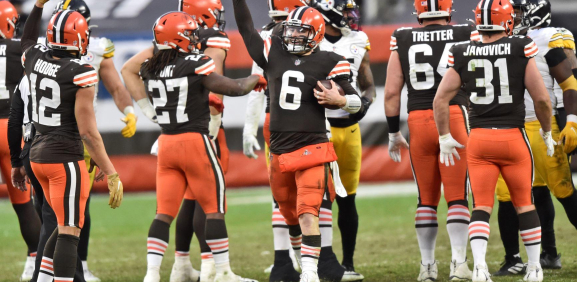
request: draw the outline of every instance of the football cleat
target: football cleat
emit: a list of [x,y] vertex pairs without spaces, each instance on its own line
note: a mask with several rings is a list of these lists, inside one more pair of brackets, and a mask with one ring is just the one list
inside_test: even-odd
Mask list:
[[213,259],[209,260],[203,260],[201,264],[200,273],[200,282],[213,282],[215,279],[216,272],[215,263]]
[[526,274],[524,277],[523,281],[534,282],[539,282],[543,281],[543,271],[540,265],[536,264],[537,265],[529,265],[527,268]]
[[195,282],[199,281],[200,277],[200,272],[194,269],[188,257],[186,257],[187,259],[180,262],[176,260],[173,266],[170,277],[170,282]]
[[27,257],[27,259],[25,265],[24,270],[20,278],[20,281],[29,281],[32,279],[35,268],[35,257]]
[[101,280],[101,279],[95,276],[89,269],[85,268],[83,271],[83,275],[86,282],[100,282]]
[[290,262],[283,265],[274,265],[271,270],[269,278],[269,282],[298,282],[300,279],[300,273],[295,270],[292,263]]
[[501,269],[492,275],[496,276],[500,276],[517,275],[525,273],[526,266],[524,264],[521,258],[517,256],[510,258],[505,257],[505,261],[501,264]]
[[469,269],[466,261],[462,263],[458,263],[454,260],[453,260],[450,265],[450,275],[449,280],[452,281],[466,281],[471,280],[472,276],[472,272]]
[[561,259],[560,261],[561,255],[562,254],[559,254],[555,257],[552,256],[546,253],[542,253],[540,257],[540,263],[543,269],[558,269],[562,268]]
[[306,271],[302,273],[300,277],[300,282],[320,282],[320,280],[317,273],[313,271]]
[[472,282],[492,282],[490,273],[486,264],[478,264],[480,265],[475,265],[474,268],[472,278]]
[[418,277],[417,281],[423,282],[424,281],[435,281],[437,280],[438,272],[437,261],[436,261],[432,264],[423,265],[422,262],[420,268],[420,273]]
[[160,271],[159,267],[157,268],[149,268],[145,277],[144,278],[143,282],[160,282],[160,275],[159,271]]
[[341,280],[341,282],[357,282],[362,281],[364,280],[364,276],[361,274],[353,270],[351,271],[346,269]]

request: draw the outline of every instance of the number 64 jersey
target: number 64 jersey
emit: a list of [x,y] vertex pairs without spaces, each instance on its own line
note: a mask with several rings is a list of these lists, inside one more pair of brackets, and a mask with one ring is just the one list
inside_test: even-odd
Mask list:
[[530,59],[536,56],[539,52],[536,44],[531,39],[521,36],[511,36],[502,38],[494,42],[485,44],[480,42],[473,42],[461,44],[457,44],[451,48],[449,55],[449,64],[460,76],[465,89],[470,97],[470,128],[523,128],[525,121],[525,105],[524,100],[525,86],[524,79],[526,67]]

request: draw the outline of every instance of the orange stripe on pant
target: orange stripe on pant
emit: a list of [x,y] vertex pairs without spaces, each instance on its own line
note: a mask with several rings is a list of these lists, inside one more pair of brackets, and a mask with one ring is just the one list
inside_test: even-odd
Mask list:
[[23,204],[28,203],[31,199],[31,190],[29,186],[27,191],[23,192],[17,189],[12,185],[11,178],[11,169],[12,169],[7,135],[8,129],[7,130],[8,119],[0,119],[0,171],[2,175],[2,178],[6,184],[9,197],[12,204]]
[[31,162],[31,166],[35,174],[43,189],[47,201],[55,212],[59,226],[72,226],[82,228],[84,223],[84,216],[86,204],[90,191],[90,184],[88,172],[84,160],[74,162],[45,164]]
[[[409,112],[408,122],[410,134],[410,154],[414,177],[418,187],[419,193],[419,204],[427,206],[438,206],[441,195],[441,183],[443,183],[445,200],[448,202],[467,199],[467,153],[466,148],[458,150],[461,160],[456,162],[454,166],[447,167],[439,162],[439,156],[440,152],[438,132],[435,124],[433,110],[418,110]],[[452,136],[461,144],[466,144],[468,139],[468,132],[464,109],[456,105],[450,106],[450,126]]]
[[224,174],[213,146],[208,137],[199,133],[185,133],[174,135],[160,135],[159,140],[159,145],[157,175],[157,213],[176,217],[186,190],[190,190],[194,199],[200,204],[206,214],[215,213],[224,213],[226,209]]
[[470,179],[474,203],[475,207],[483,206],[492,208],[494,204],[494,199],[495,189],[500,172],[501,173],[509,189],[514,206],[519,207],[532,205],[532,199],[533,161],[529,144],[523,129],[473,129],[470,135],[468,145],[468,162]]

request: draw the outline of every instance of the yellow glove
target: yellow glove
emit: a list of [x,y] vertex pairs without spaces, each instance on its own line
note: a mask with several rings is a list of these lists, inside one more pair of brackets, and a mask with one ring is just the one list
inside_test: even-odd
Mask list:
[[[121,133],[125,138],[129,138],[133,136],[135,134],[136,130],[136,124],[137,118],[133,112],[128,112],[125,117],[120,120],[127,124],[126,125],[122,130]],[[131,107],[130,107],[130,108],[134,109]]]
[[123,199],[123,185],[121,181],[120,180],[118,173],[113,173],[115,174],[109,175],[107,176],[109,193],[110,194],[109,201],[109,205],[114,209],[120,206],[121,203]]
[[577,122],[573,121],[570,121],[571,117],[571,116],[576,117],[573,115],[568,115],[567,117],[567,121],[566,125],[562,131],[560,135],[560,141],[562,141],[564,145],[564,151],[567,155],[568,154],[575,150],[576,147],[577,149]]

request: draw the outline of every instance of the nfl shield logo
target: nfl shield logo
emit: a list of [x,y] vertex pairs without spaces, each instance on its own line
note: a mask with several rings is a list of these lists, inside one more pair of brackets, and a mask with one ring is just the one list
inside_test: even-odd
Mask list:
[[296,59],[298,60],[295,60],[295,65],[298,66],[302,63],[301,62],[300,59]]

